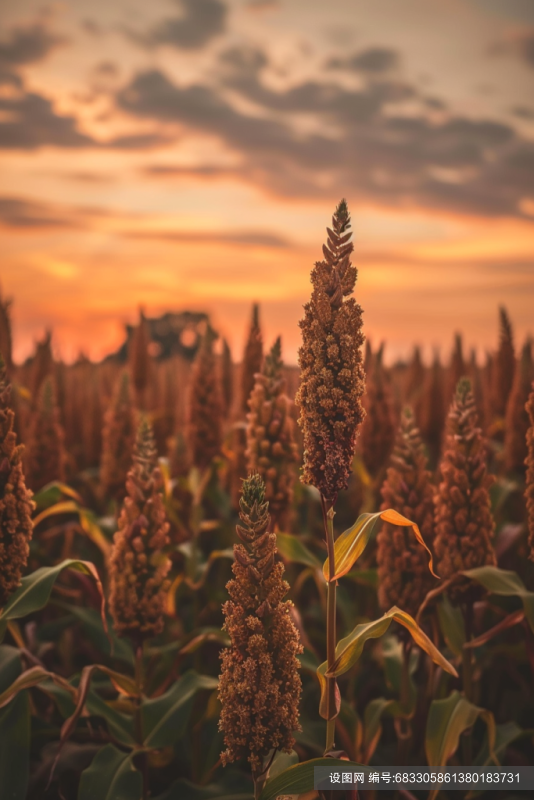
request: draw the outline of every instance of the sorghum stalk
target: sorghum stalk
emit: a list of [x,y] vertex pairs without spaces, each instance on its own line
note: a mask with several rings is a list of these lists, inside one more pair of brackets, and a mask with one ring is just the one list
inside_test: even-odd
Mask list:
[[529,426],[529,418],[526,406],[534,374],[530,339],[523,346],[520,361],[515,373],[513,386],[508,400],[505,423],[504,452],[504,465],[506,470],[510,472],[523,473],[527,454],[527,445],[526,436]]
[[492,377],[493,385],[492,389],[493,413],[498,417],[504,417],[508,399],[513,384],[515,369],[515,355],[512,326],[505,307],[500,307],[499,311],[500,321],[500,337],[499,348],[496,354]]
[[19,585],[21,576],[27,563],[29,552],[29,542],[32,537],[32,527],[31,514],[33,506],[31,499],[31,492],[26,488],[21,457],[23,446],[16,443],[16,435],[13,429],[14,421],[14,413],[11,407],[11,385],[8,381],[4,362],[0,354],[0,610],[12,593]]
[[286,382],[283,376],[283,363],[281,357],[281,341],[279,336],[266,358],[261,373],[257,373],[255,385],[250,397],[247,431],[247,459],[249,472],[257,472],[263,478],[266,488],[266,499],[269,504],[270,515],[275,529],[283,530],[287,525],[293,493],[293,485],[296,477],[295,464],[298,460],[298,452],[293,433],[294,422],[291,413],[291,402],[286,393]]
[[25,461],[27,482],[30,488],[34,491],[41,489],[44,485],[54,480],[63,481],[65,477],[66,454],[64,448],[64,432],[59,420],[59,416],[55,396],[55,389],[52,378],[48,377],[43,381],[37,400],[37,406],[32,415],[28,433],[28,441]]
[[[311,274],[313,289],[310,301],[304,306],[305,314],[300,323],[303,339],[299,354],[301,380],[296,400],[301,410],[299,421],[304,438],[304,461],[302,481],[315,486],[321,494],[326,543],[329,559],[330,578],[335,574],[334,551],[334,506],[339,491],[347,488],[358,430],[364,416],[361,400],[364,388],[364,377],[361,349],[363,342],[361,309],[352,296],[357,275],[356,269],[349,260],[354,247],[351,241],[350,218],[346,202],[342,200],[333,214],[332,229],[327,228],[328,242],[323,247],[324,261],[317,262]],[[329,580],[327,591],[327,667],[332,668],[335,658],[336,632],[336,608],[335,581]],[[327,678],[327,752],[333,748],[336,711],[335,698],[336,685],[335,678]]]
[[219,696],[222,706],[219,728],[224,734],[225,750],[220,756],[224,765],[246,756],[251,766],[255,789],[255,798],[259,797],[267,772],[264,762],[271,750],[291,751],[294,743],[293,732],[298,729],[298,707],[301,690],[298,655],[302,650],[297,631],[290,617],[291,602],[283,599],[290,588],[283,578],[284,566],[277,558],[276,534],[269,532],[268,504],[265,500],[265,487],[260,475],[254,474],[244,480],[240,505],[241,524],[236,527],[241,543],[234,545],[233,579],[226,585],[231,599],[223,605],[224,627],[230,637],[231,645],[221,654],[222,666],[219,685]]
[[194,363],[190,386],[188,413],[188,441],[192,463],[201,470],[205,470],[211,465],[213,460],[221,451],[222,439],[222,401],[219,377],[217,373],[213,345],[215,334],[208,329],[201,344]]
[[136,391],[138,407],[145,410],[146,400],[146,390],[148,385],[151,369],[151,364],[149,352],[150,338],[150,333],[147,320],[142,309],[140,309],[138,325],[133,329],[129,343],[128,354],[133,385]]
[[531,388],[532,389],[526,404],[526,409],[529,416],[530,426],[528,430],[526,439],[527,443],[527,456],[525,462],[527,469],[525,494],[527,509],[527,516],[529,535],[529,558],[534,562],[534,382]]
[[241,373],[241,410],[243,415],[247,415],[250,395],[254,387],[256,373],[260,372],[263,359],[263,342],[259,319],[259,305],[254,303],[252,311],[252,319],[248,337],[244,352]]
[[130,636],[136,647],[140,646],[144,639],[159,634],[163,628],[163,612],[166,594],[170,585],[167,577],[171,564],[164,551],[169,544],[169,525],[166,519],[161,493],[162,479],[157,463],[157,457],[152,430],[147,420],[143,418],[138,428],[133,457],[133,463],[126,482],[127,493],[120,516],[110,558],[110,609],[118,636]]
[[[386,478],[381,490],[382,500],[381,510],[392,508],[417,524],[426,543],[431,546],[434,528],[433,488],[421,437],[410,408],[405,408],[402,417]],[[377,537],[377,556],[379,587],[378,596],[380,607],[384,612],[393,606],[397,606],[415,617],[422,601],[434,584],[427,565],[426,554],[405,528],[384,523]]]
[[103,442],[100,475],[101,488],[104,496],[111,495],[118,503],[123,501],[126,491],[125,486],[127,475],[131,465],[131,456],[136,433],[135,412],[133,406],[130,389],[130,378],[126,369],[121,375],[115,387],[112,399],[104,418]]

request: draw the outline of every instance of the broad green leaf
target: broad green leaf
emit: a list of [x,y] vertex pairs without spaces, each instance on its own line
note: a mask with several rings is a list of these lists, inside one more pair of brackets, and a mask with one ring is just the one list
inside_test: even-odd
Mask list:
[[329,572],[329,559],[327,558],[323,566],[323,574],[326,581],[338,579],[350,571],[357,560],[364,551],[373,533],[376,523],[379,519],[397,526],[411,527],[418,542],[427,551],[429,559],[428,564],[430,572],[437,577],[433,570],[432,555],[423,538],[417,525],[413,522],[392,509],[388,509],[373,514],[369,513],[361,514],[353,525],[339,536],[334,546],[335,575],[330,579]]
[[39,685],[49,679],[66,690],[74,696],[76,691],[67,681],[54,673],[49,672],[40,666],[35,666],[21,673],[0,695],[0,708],[2,708],[10,703],[16,696],[19,692]]
[[[488,710],[475,706],[456,690],[448,698],[441,700],[435,700],[431,705],[428,717],[425,744],[426,755],[429,766],[438,767],[445,766],[457,749],[460,737],[463,732],[472,727],[479,717],[483,719],[487,726],[489,750],[493,762],[496,729],[493,714]],[[434,791],[430,796],[435,797]]]
[[521,599],[524,609],[526,617],[533,632],[534,632],[534,593],[527,590],[519,576],[515,572],[504,570],[494,566],[485,566],[465,571],[461,573],[470,579],[475,581],[482,585],[488,592],[503,596],[515,596]]
[[54,481],[46,485],[33,495],[32,499],[39,510],[58,503],[61,499],[62,495],[72,498],[81,505],[83,501],[80,495],[68,485],[58,481]]
[[379,638],[386,633],[392,621],[396,621],[407,629],[417,645],[427,653],[435,663],[447,672],[456,677],[458,676],[456,670],[450,663],[437,649],[411,616],[396,607],[392,607],[387,613],[377,620],[357,625],[349,635],[337,643],[336,650],[336,659],[330,672],[327,672],[327,661],[320,665],[317,672],[321,688],[321,699],[320,712],[323,717],[325,713],[325,700],[326,678],[339,676],[347,672],[360,658],[365,643],[370,639]]
[[[91,708],[88,699],[92,677],[95,671],[103,672],[110,680],[115,689],[129,697],[137,697],[139,693],[136,685],[133,679],[102,665],[89,665],[83,669],[81,675],[76,694],[76,706],[74,711],[62,726],[60,743],[61,747],[69,737],[76,725],[77,721],[82,713],[86,703],[89,710],[98,706],[98,695],[95,694],[92,699],[93,703]],[[110,707],[104,703],[105,708]]]
[[383,715],[393,707],[395,701],[382,698],[376,698],[368,703],[365,709],[364,716],[364,750],[366,764],[370,760],[380,739],[382,728],[381,720]]
[[203,689],[212,690],[218,687],[217,679],[199,674],[191,670],[185,673],[170,690],[161,696],[153,699],[145,699],[141,706],[141,719],[143,735],[143,741],[146,746],[155,749],[173,745],[185,735],[195,693]]
[[[281,751],[277,751],[268,773],[269,779],[273,779],[291,766],[298,764],[299,758],[297,753],[293,749],[289,754]],[[264,761],[264,767],[266,766]]]
[[234,791],[225,789],[223,780],[217,783],[200,786],[183,777],[173,782],[171,786],[162,794],[154,798],[154,800],[188,800],[253,800],[253,791],[251,787],[249,791]]
[[[520,738],[531,738],[534,732],[532,729],[527,730],[521,729],[515,722],[511,721],[496,726],[495,735],[495,741],[493,751],[496,758],[501,762],[506,753],[508,746],[514,741]],[[488,744],[488,736],[486,736],[482,746],[473,763],[474,766],[483,766],[494,765]]]
[[361,768],[361,765],[351,761],[331,758],[316,758],[290,767],[266,783],[260,796],[260,800],[276,800],[280,795],[303,794],[314,790],[314,767],[346,768],[344,769]]
[[4,691],[18,678],[22,671],[21,656],[20,651],[15,647],[8,645],[0,645],[0,692]]
[[3,787],[2,796],[3,800],[26,800],[29,776],[30,736],[30,711],[28,693],[22,691],[7,707],[0,710],[0,787]]
[[51,516],[69,513],[73,513],[77,514],[79,518],[80,526],[89,539],[98,547],[107,559],[111,549],[111,545],[103,533],[96,521],[96,517],[90,510],[83,508],[74,500],[64,500],[46,508],[33,519],[33,527],[35,528],[43,520]]
[[41,567],[21,580],[21,585],[10,598],[0,613],[0,641],[5,633],[7,621],[23,617],[43,608],[48,602],[53,587],[60,574],[66,569],[71,569],[90,576],[95,582],[102,600],[101,611],[104,628],[107,630],[107,623],[105,615],[105,600],[100,579],[97,570],[91,562],[69,559],[53,567]]
[[296,563],[319,569],[321,568],[321,563],[317,557],[304,545],[300,539],[293,535],[282,533],[277,533],[277,548],[283,558],[292,563]]
[[[384,668],[387,683],[400,698],[402,690],[403,666],[405,656],[403,644],[394,636],[386,636],[381,644],[384,661]],[[410,650],[409,656],[408,681],[408,703],[406,708],[400,708],[400,702],[395,701],[391,709],[392,716],[410,716],[413,712],[415,708],[416,698],[416,689],[413,681],[412,676],[417,666],[418,659],[418,655],[416,651]]]
[[82,773],[79,787],[78,800],[142,800],[142,776],[134,767],[131,754],[122,752],[111,744],[107,744],[95,757],[91,765]]
[[127,746],[133,747],[135,743],[134,728],[133,718],[124,714],[113,708],[91,688],[86,696],[85,707],[90,715],[96,716],[104,718],[108,726],[109,731],[118,741]]
[[68,611],[82,624],[84,634],[100,652],[131,665],[134,665],[134,655],[132,647],[127,639],[118,637],[114,632],[111,617],[107,616],[108,634],[104,629],[101,616],[95,609],[81,606],[68,605],[62,601],[54,603]]
[[452,606],[447,596],[444,595],[442,601],[437,605],[437,609],[439,624],[446,643],[455,656],[461,657],[463,646],[465,642],[465,628],[463,616],[460,608]]

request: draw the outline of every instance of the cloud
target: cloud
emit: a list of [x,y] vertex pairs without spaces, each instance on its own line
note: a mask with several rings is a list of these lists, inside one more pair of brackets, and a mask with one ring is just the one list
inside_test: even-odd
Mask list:
[[[486,216],[524,216],[524,198],[532,195],[528,185],[534,183],[534,144],[521,138],[512,126],[489,119],[474,119],[441,111],[438,120],[429,115],[428,100],[410,85],[386,78],[372,79],[361,89],[350,89],[333,82],[305,81],[277,92],[264,83],[262,74],[270,66],[266,54],[254,48],[232,48],[221,56],[220,86],[177,84],[159,69],[139,73],[115,95],[118,107],[136,117],[174,124],[181,130],[216,136],[241,159],[232,170],[235,177],[285,197],[318,198],[350,191],[358,201],[394,207],[423,207]],[[257,104],[256,116],[237,109],[227,97],[224,88],[230,88]],[[331,125],[322,133],[300,133],[294,121],[302,114],[314,117],[319,131],[323,122]],[[185,175],[181,167],[150,167],[153,176]],[[214,177],[222,175],[217,168],[208,166]],[[412,105],[409,114],[403,110],[407,100]],[[205,176],[200,165],[198,177]]]
[[291,242],[285,237],[267,231],[245,230],[238,230],[226,232],[212,231],[177,231],[169,230],[141,231],[137,230],[122,231],[122,235],[126,238],[136,240],[143,240],[164,242],[189,243],[193,242],[202,244],[215,243],[220,243],[272,248],[287,248],[291,246]]
[[329,60],[326,65],[328,69],[341,69],[373,75],[389,72],[399,67],[400,63],[400,57],[398,52],[390,48],[382,47],[372,47],[344,58],[334,57]]
[[534,68],[534,28],[533,28],[516,33],[510,34],[495,42],[489,47],[488,54],[491,56],[514,55],[524,61],[529,68]]
[[176,0],[181,12],[179,16],[168,17],[157,24],[146,35],[130,30],[126,31],[127,35],[135,41],[146,46],[153,46],[166,45],[180,49],[194,50],[202,47],[225,30],[227,18],[227,6],[220,0]]
[[80,221],[74,218],[71,211],[63,211],[42,202],[9,196],[0,196],[0,224],[7,228],[65,228],[80,227]]
[[98,140],[79,130],[78,121],[74,116],[58,114],[48,98],[36,92],[26,91],[22,79],[13,73],[0,74],[0,85],[9,88],[0,95],[0,149],[34,150],[44,146],[52,146],[62,148],[107,148],[125,150],[143,150],[167,144],[170,140],[168,136],[160,132],[118,136],[106,141]]
[[52,33],[42,21],[28,24],[15,26],[10,29],[7,35],[0,40],[0,67],[15,67],[40,61],[47,57],[50,52],[59,46],[65,44],[68,40],[61,36]]

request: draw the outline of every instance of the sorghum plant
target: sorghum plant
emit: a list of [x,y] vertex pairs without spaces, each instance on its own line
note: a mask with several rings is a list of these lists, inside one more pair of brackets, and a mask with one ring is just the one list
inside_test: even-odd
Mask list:
[[22,446],[16,444],[16,435],[13,429],[14,413],[11,407],[11,387],[6,375],[6,367],[0,355],[0,609],[4,606],[9,596],[19,585],[21,576],[27,563],[32,532],[31,514],[32,510],[31,492],[26,488],[22,464]]
[[234,392],[234,379],[232,358],[230,348],[226,340],[227,339],[223,339],[223,346],[221,364],[221,382],[224,405],[225,417],[230,417],[233,402]]
[[282,530],[286,527],[293,494],[293,487],[296,476],[295,464],[298,460],[298,452],[293,433],[294,423],[291,414],[291,401],[286,394],[286,382],[283,376],[283,363],[281,357],[281,341],[279,337],[266,357],[262,371],[256,375],[256,382],[250,397],[247,432],[247,459],[249,472],[257,472],[265,482],[265,491],[273,527]]
[[525,463],[527,468],[525,497],[527,506],[527,513],[529,536],[529,558],[534,561],[534,382],[531,387],[531,391],[526,405],[526,409],[529,417],[530,426],[528,430],[526,439],[527,443],[527,455]]
[[[361,400],[364,389],[364,378],[361,349],[364,339],[362,331],[362,310],[352,295],[358,272],[349,259],[354,247],[351,241],[350,218],[346,202],[342,200],[334,212],[331,229],[327,227],[328,241],[323,247],[324,260],[316,263],[311,275],[313,288],[311,299],[304,307],[304,317],[300,322],[303,339],[299,352],[301,381],[296,400],[301,410],[299,419],[304,441],[304,461],[302,481],[315,486],[321,494],[329,567],[327,598],[327,668],[334,666],[336,645],[336,604],[334,538],[334,505],[339,491],[347,488],[354,452],[358,428],[364,416]],[[334,742],[336,707],[336,680],[330,676],[327,680],[326,710],[327,726],[327,752],[332,749]]]
[[213,460],[221,452],[223,413],[221,391],[218,373],[215,368],[215,356],[213,350],[214,335],[212,331],[208,330],[204,337],[197,354],[191,378],[188,413],[188,442],[192,464],[202,470],[210,466]]
[[146,402],[146,391],[150,376],[151,369],[151,364],[149,352],[150,335],[147,321],[142,310],[140,310],[138,324],[133,331],[130,339],[128,355],[133,385],[136,393],[137,405],[144,410]]
[[112,496],[117,502],[122,502],[126,491],[125,484],[131,464],[131,456],[136,433],[135,412],[133,407],[130,389],[130,380],[128,372],[124,371],[116,384],[111,402],[105,414],[104,421],[102,455],[100,471],[100,481],[103,494]]
[[[381,510],[392,508],[417,524],[426,543],[432,545],[434,522],[433,489],[423,444],[411,408],[404,408],[386,478],[381,490],[383,500]],[[384,611],[395,605],[414,616],[428,591],[432,588],[434,582],[428,569],[426,554],[406,528],[385,523],[377,537],[378,548],[377,556],[379,588],[378,593],[379,604]]]
[[360,443],[363,461],[370,475],[376,478],[383,471],[393,447],[395,439],[396,423],[394,405],[390,386],[382,363],[383,351],[382,346],[374,357],[371,373],[366,380],[366,392],[363,399],[366,414],[361,428]]
[[29,426],[25,465],[25,472],[28,485],[33,491],[37,491],[49,482],[56,480],[64,481],[66,456],[64,448],[64,432],[59,420],[59,416],[55,398],[55,390],[52,378],[48,376],[43,383],[38,398],[37,406],[32,416]]
[[166,594],[171,583],[166,578],[172,564],[163,551],[169,545],[168,528],[161,492],[162,478],[157,463],[157,457],[152,430],[147,420],[143,418],[139,425],[134,448],[132,468],[128,474],[126,485],[127,493],[119,519],[110,559],[110,607],[115,629],[120,636],[128,636],[139,648],[145,638],[157,635],[164,628],[163,612]]
[[526,407],[534,374],[530,339],[523,345],[520,361],[515,373],[513,386],[508,401],[506,415],[504,450],[504,457],[505,469],[510,472],[523,473],[525,468],[525,461],[527,454],[527,446],[526,437],[529,426],[529,417]]
[[259,319],[259,305],[254,303],[252,311],[252,318],[249,333],[244,352],[241,370],[241,410],[243,415],[246,415],[249,409],[248,404],[249,398],[254,386],[256,373],[260,372],[263,359],[263,342]]
[[224,735],[226,749],[221,755],[223,764],[246,757],[250,763],[255,785],[255,798],[259,796],[269,765],[263,763],[271,751],[291,751],[294,741],[293,732],[299,729],[298,708],[301,691],[298,655],[302,650],[297,631],[290,617],[291,602],[284,599],[290,587],[283,578],[284,566],[277,558],[276,534],[269,532],[269,515],[264,482],[257,473],[244,480],[240,505],[241,524],[236,529],[242,543],[234,545],[233,579],[226,585],[231,599],[222,606],[225,618],[224,628],[230,636],[230,647],[223,651],[219,691],[222,708],[219,726]]
[[442,436],[446,413],[446,402],[444,398],[444,387],[443,372],[440,362],[438,353],[436,353],[425,383],[424,396],[421,411],[420,427],[423,438],[428,447],[431,463],[434,467],[440,455]]
[[499,311],[500,319],[500,338],[499,347],[495,357],[492,373],[492,388],[493,414],[499,417],[504,417],[509,396],[512,388],[515,370],[515,353],[512,326],[505,308],[501,307]]

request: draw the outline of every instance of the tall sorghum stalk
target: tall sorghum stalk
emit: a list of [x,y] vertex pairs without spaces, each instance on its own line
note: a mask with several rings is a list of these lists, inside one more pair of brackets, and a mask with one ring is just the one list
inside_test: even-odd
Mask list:
[[204,337],[197,354],[194,365],[189,390],[188,421],[187,434],[191,460],[193,465],[203,470],[209,467],[216,456],[220,454],[222,442],[223,409],[220,382],[213,350],[215,334],[209,329]]
[[439,358],[439,354],[435,353],[434,359],[425,382],[423,403],[421,409],[420,427],[423,438],[428,447],[431,464],[433,468],[439,459],[446,412],[446,402],[444,398],[443,372]]
[[366,387],[366,392],[363,398],[363,404],[366,412],[360,434],[360,447],[363,461],[368,472],[375,479],[383,475],[383,471],[394,445],[396,428],[395,410],[390,385],[382,362],[383,356],[383,346],[381,346],[374,357],[370,375],[367,376]]
[[[352,295],[357,275],[356,269],[349,260],[354,247],[351,241],[350,218],[346,202],[342,200],[334,212],[331,229],[327,228],[328,242],[323,247],[324,260],[316,263],[311,275],[313,288],[310,301],[304,306],[304,317],[300,322],[303,340],[299,353],[301,381],[296,400],[301,410],[299,422],[303,432],[304,450],[303,482],[315,486],[321,495],[330,577],[335,576],[334,541],[334,506],[339,491],[347,488],[354,452],[358,428],[364,416],[361,400],[364,389],[364,377],[361,349],[364,339],[362,331],[362,311]],[[336,634],[336,590],[334,580],[329,580],[327,594],[327,669],[332,668],[335,660]],[[327,729],[326,752],[334,747],[336,707],[336,678],[328,678],[326,698]]]
[[[437,559],[437,570],[442,579],[454,579],[448,591],[453,603],[462,605],[465,624],[466,640],[470,640],[472,634],[473,604],[480,592],[467,578],[459,575],[461,571],[496,563],[492,541],[494,526],[488,489],[493,481],[486,468],[486,446],[481,430],[477,425],[477,412],[469,379],[460,379],[448,417],[444,453],[440,466],[441,479],[435,501],[435,536],[434,547]],[[472,663],[472,649],[463,648],[463,687],[467,700],[473,700]],[[467,735],[464,740],[464,760],[470,764],[471,752],[471,738]]]
[[0,290],[0,352],[3,357],[4,366],[7,376],[10,377],[13,371],[12,348],[11,304],[12,300],[8,298],[4,298]]
[[63,481],[65,477],[66,454],[64,448],[64,432],[59,420],[59,416],[55,398],[55,389],[52,378],[48,377],[43,381],[37,400],[37,406],[32,415],[29,427],[27,447],[25,454],[25,469],[28,486],[34,491],[41,489],[45,484],[56,480]]
[[110,607],[115,629],[120,636],[128,636],[137,648],[141,647],[144,639],[159,634],[163,628],[163,614],[166,595],[170,585],[167,575],[172,564],[165,554],[165,549],[169,545],[168,528],[161,492],[162,478],[157,462],[157,455],[152,430],[147,420],[143,418],[139,425],[134,449],[132,466],[126,482],[127,493],[119,519],[110,558]]
[[42,340],[37,342],[35,354],[33,358],[31,366],[30,387],[32,394],[34,409],[38,398],[39,390],[44,380],[53,373],[54,362],[51,343],[52,337],[51,331],[47,331]]
[[283,376],[283,363],[281,357],[281,340],[278,338],[267,356],[261,373],[256,374],[256,382],[250,397],[250,411],[248,415],[247,436],[247,459],[249,472],[257,472],[265,482],[266,496],[274,529],[284,530],[288,522],[296,473],[295,465],[298,460],[298,452],[293,433],[294,423],[291,413],[292,402],[286,394],[286,382]]
[[531,391],[526,405],[526,409],[529,417],[529,427],[526,438],[527,444],[527,456],[525,462],[527,469],[525,494],[527,509],[527,516],[529,536],[529,558],[534,562],[534,382],[531,387]]
[[459,380],[467,375],[467,371],[463,354],[463,342],[461,333],[455,333],[454,344],[450,365],[448,369],[447,392],[447,400],[453,397]]
[[241,411],[244,416],[249,411],[248,402],[255,383],[255,379],[256,373],[260,372],[263,359],[263,342],[259,319],[259,308],[258,304],[253,304],[251,323],[248,338],[245,347],[241,371]]
[[149,353],[150,337],[150,333],[146,317],[141,309],[139,313],[139,321],[137,326],[133,329],[129,344],[128,355],[133,385],[136,393],[136,400],[139,408],[145,410],[146,408],[146,392],[150,377],[151,369],[151,358]]
[[260,475],[254,474],[244,480],[240,505],[241,524],[236,527],[241,544],[234,545],[233,579],[226,585],[231,599],[223,605],[224,627],[230,638],[230,647],[222,652],[222,668],[219,685],[219,696],[222,706],[219,727],[224,734],[225,750],[221,755],[223,765],[246,757],[251,766],[255,789],[255,799],[259,796],[269,768],[264,762],[271,750],[290,752],[294,743],[293,732],[299,729],[298,708],[301,691],[298,655],[302,650],[297,631],[290,617],[291,602],[284,599],[290,587],[283,578],[284,566],[277,558],[276,534],[269,532],[268,504],[265,500],[265,487]]
[[29,542],[32,536],[32,527],[31,514],[33,506],[31,499],[31,492],[26,488],[22,465],[22,445],[17,446],[15,433],[13,429],[14,413],[11,407],[11,387],[6,375],[6,368],[0,355],[0,609],[2,609],[11,593],[19,586],[21,576],[26,566],[29,553]]
[[505,415],[507,403],[513,384],[515,369],[515,355],[512,326],[505,308],[501,307],[499,311],[500,319],[500,336],[499,347],[495,357],[495,361],[492,376],[492,402],[494,415],[501,418]]
[[119,378],[115,387],[112,399],[104,418],[103,441],[100,475],[101,488],[104,496],[110,496],[121,504],[126,492],[125,486],[127,475],[131,465],[131,456],[136,433],[136,423],[130,388],[130,380],[128,372],[124,371]]
[[231,352],[226,339],[223,339],[223,345],[221,361],[221,383],[224,407],[224,412],[227,419],[231,415],[234,393],[234,373]]
[[[417,524],[426,543],[431,546],[434,528],[433,488],[422,441],[411,410],[407,407],[403,413],[387,475],[381,490],[383,500],[381,510],[392,508]],[[434,582],[428,568],[426,554],[406,528],[384,523],[377,539],[377,556],[379,587],[378,596],[380,607],[384,612],[395,605],[415,617],[421,603]]]
[[516,369],[513,386],[508,400],[505,423],[504,460],[505,469],[510,472],[523,473],[525,468],[525,460],[527,456],[527,448],[526,437],[529,426],[529,417],[526,407],[534,374],[531,346],[531,341],[527,340],[523,346],[520,361]]

